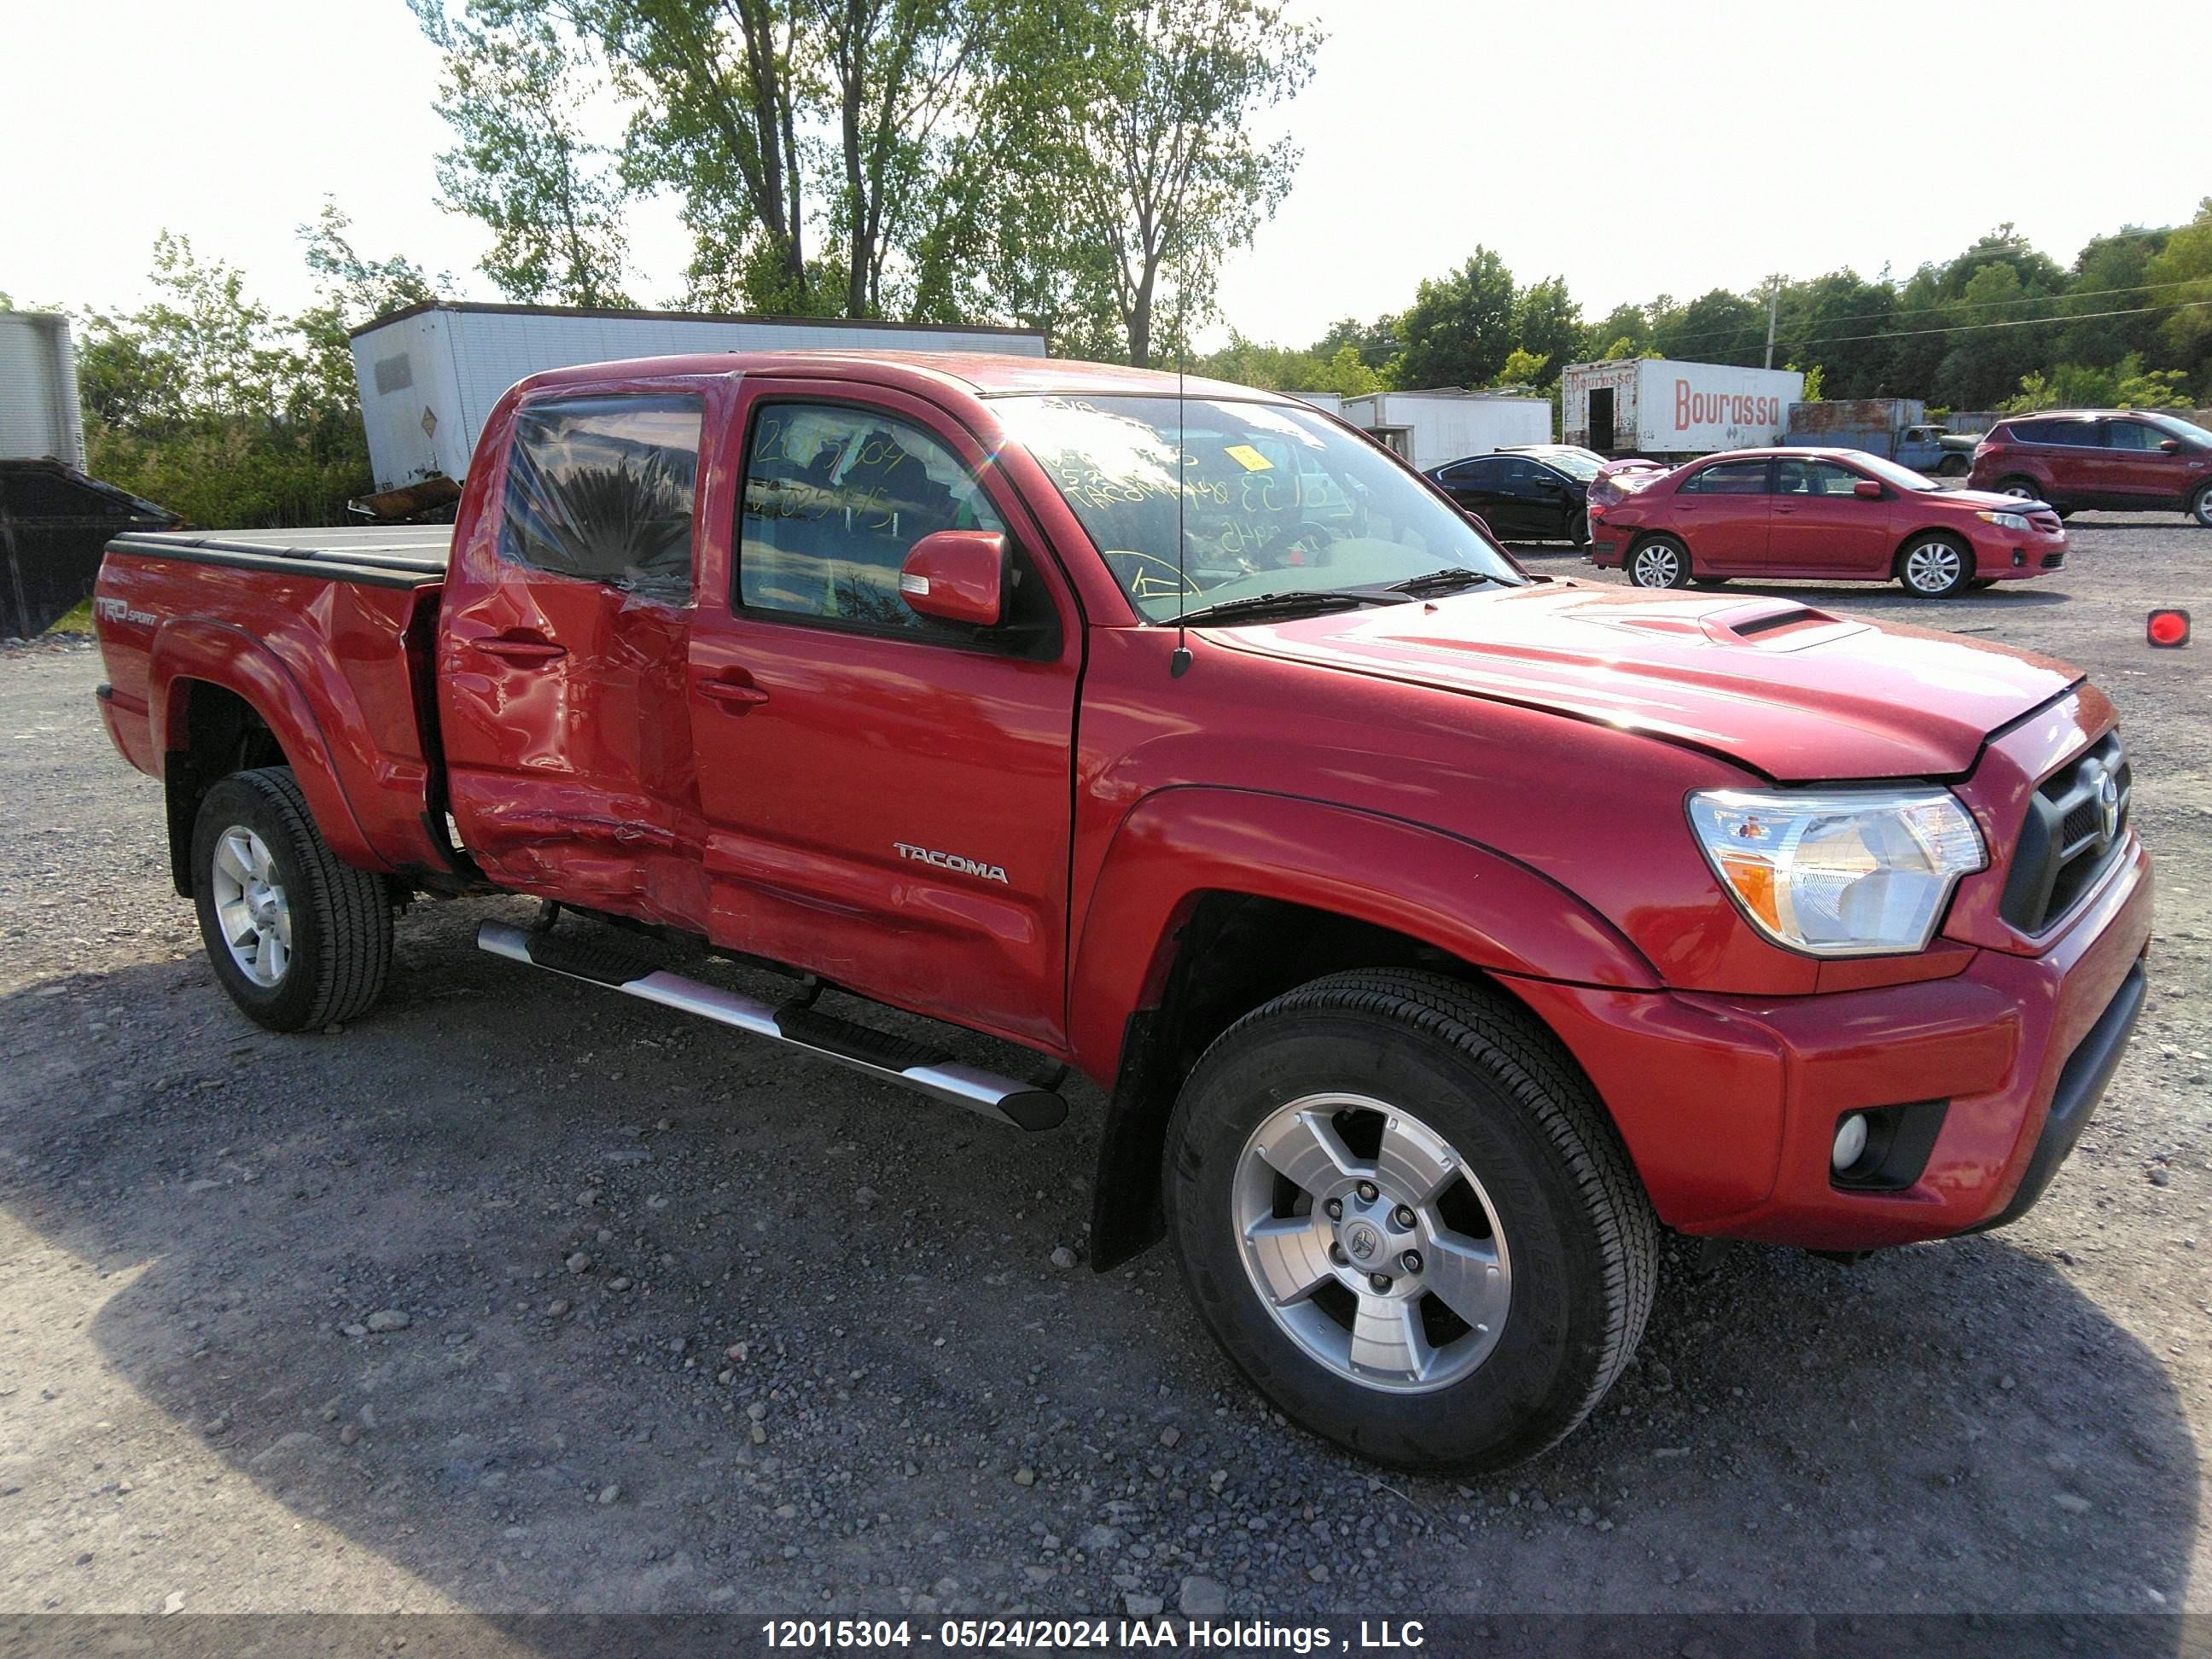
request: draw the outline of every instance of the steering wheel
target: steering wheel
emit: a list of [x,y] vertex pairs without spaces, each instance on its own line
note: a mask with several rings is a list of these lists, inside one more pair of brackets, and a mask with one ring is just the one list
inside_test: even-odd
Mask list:
[[1340,532],[1328,526],[1311,520],[1301,520],[1292,529],[1285,542],[1287,545],[1303,545],[1321,564],[1331,562],[1328,550],[1336,543],[1343,538]]
[[1107,550],[1102,556],[1133,599],[1139,600],[1172,597],[1179,592],[1186,599],[1202,598],[1202,591],[1173,563],[1154,555],[1133,550]]

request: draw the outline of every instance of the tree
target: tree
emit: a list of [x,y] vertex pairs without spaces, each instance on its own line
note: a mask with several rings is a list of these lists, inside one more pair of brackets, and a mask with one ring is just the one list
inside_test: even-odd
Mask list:
[[1565,276],[1553,275],[1519,291],[1515,302],[1515,332],[1521,351],[1540,360],[1547,368],[1538,369],[1542,378],[1526,380],[1528,384],[1547,387],[1558,380],[1559,369],[1575,358],[1583,335],[1580,308],[1569,294]]
[[1651,345],[1651,329],[1644,307],[1623,303],[1585,329],[1577,351],[1583,361],[1613,360],[1645,355]]
[[1763,296],[1757,300],[1716,288],[1677,310],[1670,307],[1662,316],[1655,305],[1652,344],[1661,356],[1670,358],[1757,367],[1763,362],[1768,309]]
[[1334,355],[1341,347],[1351,346],[1363,366],[1379,374],[1403,347],[1400,317],[1387,313],[1367,325],[1348,317],[1331,325],[1314,348]]
[[1062,133],[1059,143],[1041,142],[1027,176],[1030,186],[1061,201],[1073,234],[1105,251],[1104,272],[1133,364],[1151,363],[1164,275],[1175,290],[1170,330],[1182,330],[1212,314],[1217,269],[1228,252],[1245,244],[1287,191],[1300,152],[1287,137],[1260,148],[1247,131],[1258,112],[1296,94],[1308,78],[1321,36],[1269,0],[1112,0],[1094,9],[1074,5],[1058,19],[1059,51],[1038,77],[1060,94],[1050,117]]
[[2148,296],[2166,307],[2154,340],[2166,364],[2188,377],[2201,395],[2212,398],[2212,197],[2201,202],[2192,223],[2171,232],[2159,252],[2144,264],[2144,282],[2160,285]]
[[1557,377],[1546,377],[1547,357],[1516,347],[1508,356],[1493,384],[1502,387],[1528,387],[1540,390],[1552,383]]
[[416,264],[398,256],[373,261],[358,252],[351,240],[351,221],[331,199],[327,197],[314,224],[297,227],[305,247],[305,262],[316,278],[317,299],[292,325],[301,339],[299,360],[289,403],[294,412],[307,418],[336,421],[350,428],[359,424],[359,410],[349,328],[410,305],[434,300],[440,289],[456,287],[452,273],[442,273],[435,283]]
[[1511,275],[1498,254],[1480,244],[1466,264],[1441,279],[1423,280],[1401,323],[1405,344],[1389,371],[1391,385],[1401,389],[1483,386],[1495,379],[1516,344],[1515,293]]
[[408,0],[424,33],[447,56],[437,109],[459,141],[438,158],[437,176],[446,210],[475,217],[492,230],[493,243],[479,266],[509,299],[587,306],[627,305],[621,282],[626,247],[623,221],[624,191],[611,151],[586,138],[578,115],[589,89],[584,64],[547,12],[504,5],[482,7],[483,16],[450,17],[441,0]]

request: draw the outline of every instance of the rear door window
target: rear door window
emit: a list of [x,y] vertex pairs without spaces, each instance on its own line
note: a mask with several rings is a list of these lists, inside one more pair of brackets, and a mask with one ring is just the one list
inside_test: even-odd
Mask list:
[[526,405],[515,416],[503,501],[500,551],[505,560],[535,570],[600,583],[661,603],[688,604],[691,592],[695,497],[704,403],[696,395],[580,397]]
[[1769,462],[1761,459],[1716,464],[1692,475],[1680,487],[1683,494],[1743,495],[1766,494]]

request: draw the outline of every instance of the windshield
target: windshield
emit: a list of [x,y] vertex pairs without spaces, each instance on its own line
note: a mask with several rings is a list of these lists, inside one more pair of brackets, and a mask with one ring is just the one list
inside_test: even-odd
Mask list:
[[1913,491],[1930,491],[1939,487],[1923,475],[1886,458],[1867,453],[1855,453],[1850,459],[1855,464],[1894,488]]
[[2148,416],[2153,422],[2189,442],[2212,449],[2212,431],[2176,416],[2160,413]]
[[1467,569],[1517,586],[1525,578],[1460,514],[1368,443],[1315,411],[1280,405],[1191,397],[1009,397],[994,404],[1008,433],[1029,451],[1062,494],[1135,609],[1150,622],[1173,622],[1180,612],[1267,594],[1375,590],[1443,569]]
[[1595,479],[1601,470],[1601,461],[1596,458],[1570,448],[1552,450],[1532,450],[1522,452],[1585,484]]

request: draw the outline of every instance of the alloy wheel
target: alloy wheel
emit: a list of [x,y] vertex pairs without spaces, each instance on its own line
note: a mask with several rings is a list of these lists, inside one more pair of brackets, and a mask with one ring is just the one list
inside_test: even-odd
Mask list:
[[1455,1148],[1426,1123],[1401,1108],[1364,1096],[1331,1093],[1301,1097],[1271,1114],[1246,1142],[1234,1176],[1233,1219],[1249,1282],[1273,1318],[1309,1358],[1340,1376],[1378,1392],[1430,1393],[1457,1381],[1488,1358],[1504,1328],[1512,1294],[1510,1255],[1496,1208]]
[[1634,557],[1632,573],[1637,585],[1650,587],[1668,587],[1676,585],[1680,574],[1679,558],[1672,548],[1662,544],[1653,544],[1640,550]]
[[1963,559],[1957,549],[1947,542],[1929,541],[1915,546],[1905,555],[1905,571],[1907,581],[1917,592],[1936,596],[1947,592],[1959,584],[1963,574]]
[[280,984],[289,967],[293,947],[292,919],[284,887],[278,882],[270,848],[252,830],[234,823],[218,836],[210,871],[212,897],[222,933],[235,963],[252,983],[265,989]]

